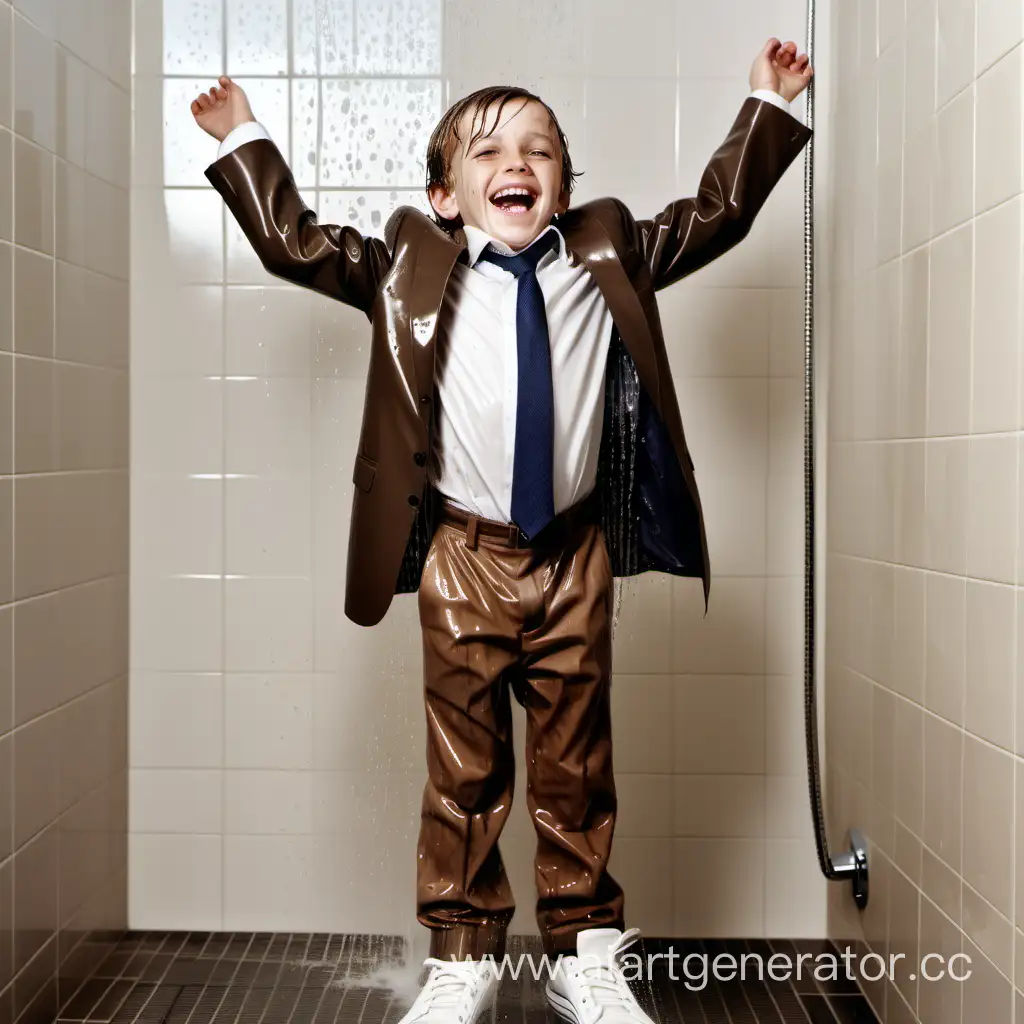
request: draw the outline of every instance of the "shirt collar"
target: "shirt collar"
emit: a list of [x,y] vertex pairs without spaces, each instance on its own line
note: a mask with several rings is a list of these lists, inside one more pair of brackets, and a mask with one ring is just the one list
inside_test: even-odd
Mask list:
[[[504,243],[489,236],[482,230],[470,225],[465,225],[464,230],[467,242],[467,251],[469,267],[473,267],[479,260],[484,250],[489,246],[496,252],[503,255],[514,255],[514,251]],[[566,260],[566,245],[564,236],[552,223],[537,236],[538,240],[549,232],[553,232],[557,235],[559,245],[558,258]]]

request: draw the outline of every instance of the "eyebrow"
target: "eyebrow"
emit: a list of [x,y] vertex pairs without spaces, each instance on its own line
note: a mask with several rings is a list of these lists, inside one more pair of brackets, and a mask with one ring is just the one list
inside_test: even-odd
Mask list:
[[[470,148],[471,150],[482,144],[492,142],[501,139],[502,135],[502,131],[494,131],[476,140]],[[538,138],[553,145],[555,144],[549,133],[534,130],[525,134],[524,140],[531,141]]]

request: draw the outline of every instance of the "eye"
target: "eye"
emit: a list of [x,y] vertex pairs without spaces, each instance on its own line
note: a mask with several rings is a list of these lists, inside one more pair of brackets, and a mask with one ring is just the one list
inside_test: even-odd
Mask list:
[[548,152],[540,150],[536,150],[531,153],[531,155],[544,157],[549,159],[550,155]]
[[487,149],[478,151],[475,155],[477,157],[481,157],[490,155],[494,155],[498,150],[491,148]]

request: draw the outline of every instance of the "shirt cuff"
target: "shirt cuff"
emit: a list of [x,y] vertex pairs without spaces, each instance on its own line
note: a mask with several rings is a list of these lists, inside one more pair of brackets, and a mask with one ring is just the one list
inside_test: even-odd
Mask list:
[[240,124],[230,131],[221,142],[218,150],[217,159],[222,158],[245,143],[259,139],[270,139],[270,135],[260,123],[254,121]]
[[767,89],[756,89],[751,94],[752,97],[768,102],[778,107],[784,111],[790,114],[790,102],[773,90]]

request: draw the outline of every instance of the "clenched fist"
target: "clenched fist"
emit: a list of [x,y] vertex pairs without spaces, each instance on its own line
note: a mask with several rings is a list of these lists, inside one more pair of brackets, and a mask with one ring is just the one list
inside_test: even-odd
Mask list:
[[243,89],[226,76],[220,76],[219,86],[215,86],[207,93],[201,93],[191,104],[191,111],[198,125],[217,140],[221,141],[238,125],[255,120],[249,101]]
[[766,89],[776,92],[786,100],[791,102],[809,85],[813,72],[806,54],[797,55],[797,46],[794,42],[781,43],[777,38],[771,38],[755,59],[750,76],[751,90]]

